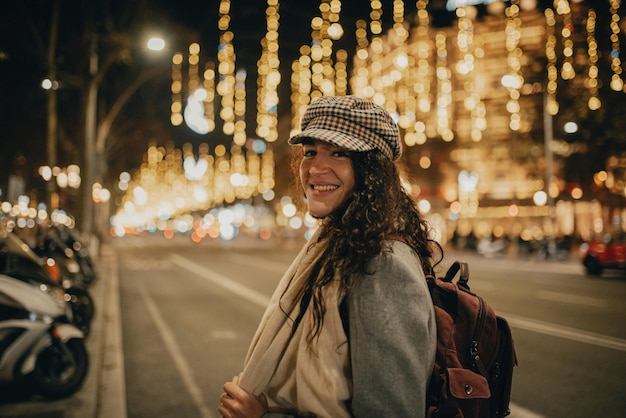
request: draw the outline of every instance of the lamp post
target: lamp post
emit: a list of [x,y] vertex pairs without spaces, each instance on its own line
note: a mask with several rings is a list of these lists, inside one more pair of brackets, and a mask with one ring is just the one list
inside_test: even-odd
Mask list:
[[[57,162],[57,134],[58,126],[57,103],[57,91],[58,83],[56,79],[57,74],[56,65],[56,48],[58,31],[59,9],[59,2],[55,2],[51,20],[49,42],[47,58],[48,70],[48,78],[42,83],[42,87],[47,90],[47,126],[46,147],[47,163],[49,167],[54,167]],[[52,213],[53,195],[55,191],[54,182],[47,182],[46,187],[46,202],[48,213]]]
[[[82,190],[82,205],[83,209],[82,226],[82,231],[90,238],[94,233],[99,235],[102,231],[98,227],[94,232],[94,206],[93,185],[101,181],[102,169],[106,140],[115,119],[119,114],[126,103],[139,88],[143,84],[157,75],[165,71],[167,67],[154,66],[149,70],[141,73],[117,98],[99,125],[98,122],[98,90],[99,84],[112,61],[108,61],[104,68],[99,67],[98,39],[97,34],[93,33],[91,39],[89,54],[89,69],[90,79],[87,92],[85,112],[84,168],[84,186]],[[147,48],[152,51],[163,51],[166,42],[159,38],[151,38],[148,42]]]
[[98,39],[96,34],[92,33],[89,51],[89,68],[90,80],[88,84],[85,113],[85,130],[84,153],[84,179],[85,179],[82,196],[83,204],[82,231],[87,237],[91,237],[93,224],[93,210],[91,185],[94,183],[95,175],[95,152],[97,107],[98,85],[100,80],[98,76],[98,63],[99,59],[97,45]]

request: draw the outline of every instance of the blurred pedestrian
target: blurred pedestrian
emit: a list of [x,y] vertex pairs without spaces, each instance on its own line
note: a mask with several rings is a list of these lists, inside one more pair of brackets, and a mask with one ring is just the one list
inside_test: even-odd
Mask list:
[[294,168],[298,166],[299,184],[310,214],[319,220],[319,226],[282,278],[261,321],[245,359],[243,372],[225,385],[218,410],[223,417],[308,416],[335,418],[348,417],[424,417],[426,390],[433,369],[436,344],[435,316],[424,274],[443,258],[441,247],[431,239],[431,231],[402,185],[395,162],[401,156],[401,144],[397,125],[382,107],[353,96],[321,97],[310,105],[302,119],[302,131],[288,140],[291,145],[300,144],[294,159]]

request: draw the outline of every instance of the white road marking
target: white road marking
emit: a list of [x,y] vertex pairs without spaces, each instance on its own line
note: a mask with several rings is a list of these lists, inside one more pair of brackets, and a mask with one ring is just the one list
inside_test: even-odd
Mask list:
[[498,312],[498,314],[505,318],[511,326],[523,329],[530,331],[590,344],[621,351],[626,351],[626,340],[608,336],[602,334],[585,331],[537,320],[527,318],[504,312]]
[[149,271],[160,270],[158,271],[168,270],[172,269],[172,265],[171,261],[167,260],[155,259],[138,259],[134,259],[124,260],[123,267],[128,270],[135,271]]
[[239,283],[226,276],[220,274],[192,261],[177,254],[173,254],[171,257],[173,263],[201,277],[210,282],[220,286],[245,299],[261,307],[265,308],[270,303],[270,297],[264,294]]
[[174,335],[161,315],[159,310],[155,302],[150,296],[141,282],[137,282],[139,290],[153,320],[158,329],[161,336],[169,353],[172,358],[177,369],[182,378],[185,385],[201,415],[204,418],[215,418],[210,408],[205,404],[203,392],[193,377],[192,369],[183,354],[178,344]]
[[[281,275],[278,277],[282,277],[282,274],[287,270],[287,266],[283,262],[279,262],[268,260],[261,258],[254,258],[254,266]],[[240,255],[232,254],[227,254],[222,257],[241,265],[249,265],[252,257]]]
[[606,302],[602,299],[591,297],[575,295],[565,293],[549,291],[538,291],[536,296],[540,299],[551,301],[559,302],[582,305],[593,307],[599,307],[601,308],[606,306]]
[[540,415],[512,402],[511,402],[509,406],[511,413],[507,418],[547,418],[543,415]]

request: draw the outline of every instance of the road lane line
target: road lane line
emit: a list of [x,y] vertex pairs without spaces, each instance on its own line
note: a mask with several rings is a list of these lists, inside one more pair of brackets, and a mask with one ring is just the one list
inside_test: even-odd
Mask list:
[[173,263],[207,280],[212,283],[216,284],[257,305],[263,308],[267,307],[270,301],[270,298],[264,294],[241,284],[229,278],[177,254],[172,254],[171,256]]
[[511,326],[539,333],[594,345],[621,351],[626,351],[626,340],[605,335],[576,329],[555,324],[526,318],[512,314],[501,312],[497,313],[506,319]]
[[155,302],[150,296],[143,285],[138,282],[138,288],[152,318],[156,326],[177,369],[182,378],[185,385],[201,415],[204,418],[213,418],[215,417],[210,408],[205,404],[203,392],[193,377],[192,369],[183,354],[178,344],[174,335],[161,315]]
[[511,402],[509,406],[511,413],[507,418],[547,418],[543,415],[541,415],[531,411],[515,403]]
[[602,308],[606,306],[606,301],[598,298],[583,296],[568,294],[559,292],[547,291],[538,291],[536,296],[540,299],[551,301],[582,305],[586,306]]
[[259,257],[254,257],[232,254],[228,254],[221,257],[232,261],[237,264],[244,265],[249,265],[251,259],[254,259],[254,263],[255,267],[258,267],[271,272],[279,274],[278,278],[282,277],[282,276],[287,269],[288,265],[282,262],[278,262],[264,259]]

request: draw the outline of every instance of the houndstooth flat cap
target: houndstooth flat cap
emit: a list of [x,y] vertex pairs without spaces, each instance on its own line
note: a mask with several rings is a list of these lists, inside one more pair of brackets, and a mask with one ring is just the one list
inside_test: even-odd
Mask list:
[[377,149],[392,160],[397,160],[401,155],[402,150],[397,126],[387,111],[382,107],[359,97],[347,95],[348,96],[325,96],[318,99],[311,104],[302,117],[301,126],[302,131],[289,139],[291,145],[302,143],[307,138],[321,140],[349,150],[362,152]]

